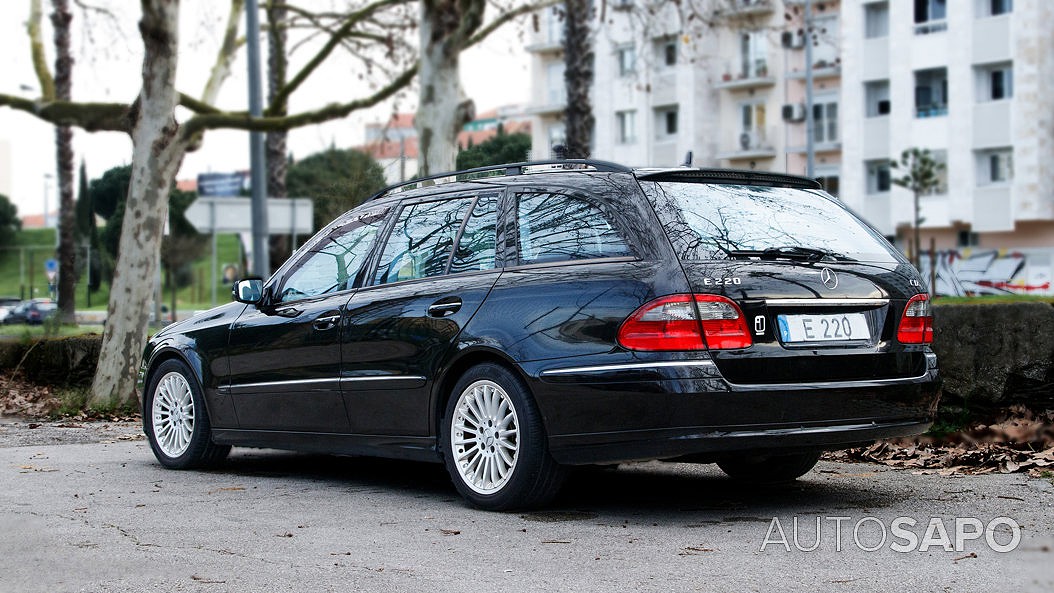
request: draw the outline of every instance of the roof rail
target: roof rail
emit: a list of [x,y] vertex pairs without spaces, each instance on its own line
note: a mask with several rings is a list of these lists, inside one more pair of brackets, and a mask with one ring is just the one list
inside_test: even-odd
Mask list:
[[743,184],[791,187],[803,189],[822,189],[822,185],[817,180],[799,176],[781,173],[726,169],[666,169],[646,171],[637,171],[637,178],[642,180],[661,181],[675,181],[679,180],[721,184]]
[[632,169],[622,165],[606,161],[590,159],[555,159],[486,166],[438,174],[391,185],[383,189],[366,200],[371,201],[390,194],[426,186],[459,181],[470,181],[495,177],[523,175],[530,173],[528,169],[536,167],[548,167],[547,172],[564,171],[586,171],[630,173]]

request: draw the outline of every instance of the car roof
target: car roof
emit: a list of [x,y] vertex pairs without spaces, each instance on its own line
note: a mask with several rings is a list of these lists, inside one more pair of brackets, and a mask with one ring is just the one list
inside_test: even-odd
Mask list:
[[817,180],[789,174],[734,169],[677,167],[665,168],[632,168],[611,162],[592,159],[564,159],[503,164],[438,174],[391,185],[376,193],[363,203],[387,203],[387,198],[398,199],[457,191],[476,190],[513,184],[565,184],[571,179],[568,174],[583,175],[587,178],[620,175],[631,175],[640,180],[776,186],[806,189],[823,189]]

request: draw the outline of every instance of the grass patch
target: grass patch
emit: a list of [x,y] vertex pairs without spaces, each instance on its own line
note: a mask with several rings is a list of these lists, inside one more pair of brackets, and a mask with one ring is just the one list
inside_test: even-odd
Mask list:
[[64,325],[60,324],[24,325],[6,325],[0,326],[0,337],[12,338],[27,342],[44,337],[66,337],[93,334],[101,334],[103,330],[102,325]]
[[90,388],[86,387],[68,387],[56,390],[55,394],[55,398],[59,400],[59,405],[51,412],[50,416],[54,419],[56,419],[79,414],[87,408],[87,404],[90,394]]
[[934,305],[961,305],[1004,304],[1038,302],[1054,304],[1054,296],[1028,295],[1006,294],[1008,295],[989,295],[966,297],[939,296],[934,299]]

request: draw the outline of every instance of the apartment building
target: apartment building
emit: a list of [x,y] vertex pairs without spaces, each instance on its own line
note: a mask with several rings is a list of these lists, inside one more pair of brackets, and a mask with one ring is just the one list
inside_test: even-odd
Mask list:
[[[813,28],[806,34],[803,0],[698,0],[694,2],[655,4],[651,15],[641,1],[608,2],[602,25],[595,34],[595,72],[593,100],[596,123],[593,156],[633,165],[668,166],[682,163],[687,152],[692,150],[695,164],[805,173],[805,40],[813,44],[815,104],[816,175],[823,178],[833,192],[838,188],[840,154],[838,113],[840,75],[838,1],[813,2]],[[533,154],[538,158],[551,156],[551,147],[563,141],[562,113],[565,101],[564,66],[561,41],[562,25],[557,13],[550,9],[539,15],[539,27],[527,48],[533,54],[531,112],[535,116]]]
[[841,11],[842,55],[842,198],[888,236],[897,237],[905,249],[913,215],[913,193],[890,182],[899,171],[891,171],[887,162],[911,147],[927,148],[946,167],[938,191],[920,198],[924,249],[934,237],[939,250],[961,247],[1008,248],[1051,247],[1054,243],[1054,134],[1054,37],[1050,33],[1054,3],[1044,0],[865,0]]

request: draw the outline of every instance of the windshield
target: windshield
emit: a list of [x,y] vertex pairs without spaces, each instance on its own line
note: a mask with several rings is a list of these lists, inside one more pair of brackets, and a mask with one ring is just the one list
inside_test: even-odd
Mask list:
[[861,222],[850,212],[825,193],[819,191],[780,187],[711,184],[662,181],[641,181],[641,185],[654,207],[673,245],[682,260],[723,259],[789,259],[811,261],[845,261],[898,262],[896,253],[884,238]]

